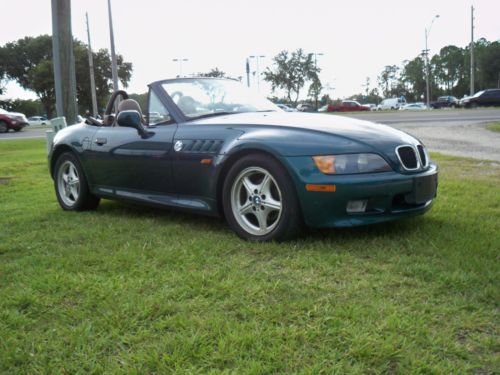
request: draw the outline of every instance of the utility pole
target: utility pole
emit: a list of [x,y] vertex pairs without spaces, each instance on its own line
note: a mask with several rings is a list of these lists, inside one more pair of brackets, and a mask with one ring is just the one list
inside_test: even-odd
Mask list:
[[88,38],[88,55],[89,59],[90,79],[91,90],[92,104],[92,109],[93,117],[97,117],[98,112],[97,107],[96,91],[95,84],[94,70],[92,50],[91,45],[90,30],[88,17],[88,13],[86,13],[86,22]]
[[256,64],[257,84],[257,88],[259,92],[260,90],[260,78],[259,63],[259,59],[261,58],[265,58],[265,56],[263,55],[251,55],[250,58],[255,58],[256,60]]
[[109,17],[110,37],[111,51],[112,67],[112,71],[113,89],[115,92],[119,90],[118,84],[117,61],[115,51],[114,37],[113,28],[112,18],[111,5],[111,0],[108,0],[108,13]]
[[[325,55],[322,53],[318,53],[314,52],[314,58],[315,70],[317,70],[317,56],[321,56]],[[315,95],[315,109],[318,110],[318,96],[316,92]],[[319,76],[318,79],[319,81]]]
[[52,29],[53,35],[52,39],[53,53],[54,79],[56,98],[56,110],[58,118],[64,116],[68,124],[75,124],[77,117],[76,83],[75,62],[73,52],[73,42],[71,26],[71,0],[52,0]]
[[247,83],[247,87],[250,87],[250,67],[249,60],[247,57],[246,62],[246,71]]
[[470,55],[470,96],[474,96],[474,83],[475,79],[474,74],[475,71],[474,66],[474,8],[475,7],[471,6],[471,34]]

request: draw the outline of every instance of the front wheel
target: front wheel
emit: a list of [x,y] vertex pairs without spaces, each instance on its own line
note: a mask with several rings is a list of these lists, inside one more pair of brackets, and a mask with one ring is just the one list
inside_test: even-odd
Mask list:
[[293,183],[281,164],[271,157],[261,154],[253,154],[244,157],[234,164],[228,174],[223,187],[223,206],[226,219],[229,225],[241,238],[251,241],[282,241],[292,239],[298,235],[302,227],[302,215]]
[[76,156],[71,153],[63,153],[57,160],[55,167],[54,184],[57,198],[60,205],[64,210],[74,211],[93,210],[97,208],[100,200],[99,198],[90,193],[84,172]]
[[2,121],[0,121],[0,133],[6,133],[8,131],[8,127],[6,123]]

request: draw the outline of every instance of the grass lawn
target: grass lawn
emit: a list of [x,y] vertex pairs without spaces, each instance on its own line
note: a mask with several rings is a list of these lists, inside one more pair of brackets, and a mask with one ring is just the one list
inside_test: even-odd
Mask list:
[[496,132],[500,132],[500,122],[496,122],[494,123],[488,124],[486,127],[488,130]]
[[500,167],[497,163],[432,155],[441,167],[439,195],[432,210],[425,216],[382,225],[350,229],[313,231],[298,241],[281,244],[253,244],[238,239],[222,221],[103,200],[97,212],[69,213],[59,209],[47,170],[44,139],[0,142],[0,373],[54,373],[63,374],[96,373],[227,373],[242,374],[295,373],[383,373],[488,374],[499,373],[500,229]]

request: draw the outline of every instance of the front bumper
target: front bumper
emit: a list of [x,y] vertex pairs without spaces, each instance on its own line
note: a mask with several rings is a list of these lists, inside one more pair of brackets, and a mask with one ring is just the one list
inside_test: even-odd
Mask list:
[[[431,164],[427,170],[418,173],[404,174],[393,172],[345,175],[325,175],[310,167],[309,163],[306,161],[307,166],[298,162],[300,158],[290,158],[292,168],[297,188],[298,195],[306,225],[313,227],[346,227],[364,225],[383,222],[422,214],[430,209],[437,190],[437,178],[438,170],[436,164]],[[366,209],[360,213],[349,213],[347,209],[349,201],[366,200]],[[306,190],[306,184],[335,185],[335,192],[315,192]],[[425,187],[419,186],[425,180]]]

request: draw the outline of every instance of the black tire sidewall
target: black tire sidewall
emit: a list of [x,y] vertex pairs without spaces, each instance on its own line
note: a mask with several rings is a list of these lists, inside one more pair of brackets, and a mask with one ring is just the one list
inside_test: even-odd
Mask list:
[[[246,240],[259,242],[268,241],[282,241],[294,238],[299,234],[302,226],[302,216],[294,184],[284,167],[275,159],[272,156],[263,154],[252,154],[244,157],[236,162],[231,168],[226,176],[222,195],[224,214],[227,222],[237,235]],[[249,167],[259,167],[264,169],[271,174],[280,189],[282,196],[282,210],[278,225],[268,234],[261,236],[254,235],[247,232],[241,227],[234,216],[231,205],[231,190],[235,180],[241,171]]]
[[[78,159],[74,154],[69,152],[65,152],[59,156],[56,162],[54,172],[54,185],[57,199],[60,205],[64,210],[71,211],[80,211],[85,210],[91,208],[93,202],[96,198],[91,195],[88,186],[86,178],[84,172]],[[68,206],[62,199],[60,195],[58,184],[58,179],[59,171],[62,165],[65,161],[70,161],[75,167],[77,171],[80,184],[80,190],[78,198],[73,206]]]
[[5,121],[0,121],[0,133],[7,133],[9,129],[7,123],[3,122]]

